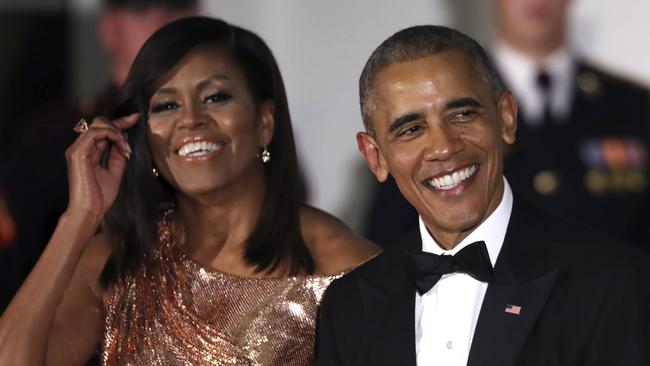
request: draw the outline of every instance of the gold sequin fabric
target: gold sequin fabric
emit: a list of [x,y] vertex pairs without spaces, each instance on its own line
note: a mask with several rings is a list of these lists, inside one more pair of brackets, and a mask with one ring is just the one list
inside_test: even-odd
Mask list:
[[105,317],[101,361],[105,365],[314,365],[315,326],[319,304],[325,288],[342,274],[331,276],[302,276],[278,278],[247,278],[225,273],[203,266],[189,257],[172,242],[170,224],[173,213],[168,212],[159,225],[160,245],[154,256],[130,276],[110,287],[104,298]]

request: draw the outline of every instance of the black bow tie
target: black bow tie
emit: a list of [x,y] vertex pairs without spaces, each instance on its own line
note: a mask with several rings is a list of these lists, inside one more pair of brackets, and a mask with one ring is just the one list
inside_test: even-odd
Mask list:
[[428,292],[439,280],[444,274],[453,273],[464,273],[469,275],[478,281],[490,283],[494,280],[493,270],[485,243],[482,240],[468,245],[453,256],[449,255],[438,255],[426,252],[411,252],[406,254],[406,264],[414,280],[417,291],[422,295]]

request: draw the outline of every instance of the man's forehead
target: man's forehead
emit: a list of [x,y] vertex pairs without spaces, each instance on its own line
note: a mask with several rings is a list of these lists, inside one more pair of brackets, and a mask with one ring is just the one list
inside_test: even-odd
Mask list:
[[492,100],[492,93],[487,83],[470,58],[462,50],[448,50],[440,53],[390,65],[378,73],[373,83],[372,91],[369,95],[367,111],[373,121],[375,130],[383,128],[376,123],[383,120],[382,125],[405,114],[422,113],[447,110],[454,100],[462,100],[473,99],[481,105],[488,105]]
[[471,61],[467,55],[461,50],[451,49],[434,54],[388,65],[377,73],[373,84],[374,88],[381,88],[397,82],[403,83],[418,83],[428,79],[452,76],[459,74],[475,74]]
[[391,103],[394,98],[403,99],[422,97],[427,98],[436,95],[442,98],[448,94],[466,94],[477,97],[479,87],[485,87],[484,83],[478,81],[482,79],[480,74],[476,71],[472,64],[461,51],[446,51],[441,53],[391,65],[379,72],[374,80],[370,96],[373,104],[380,104]]

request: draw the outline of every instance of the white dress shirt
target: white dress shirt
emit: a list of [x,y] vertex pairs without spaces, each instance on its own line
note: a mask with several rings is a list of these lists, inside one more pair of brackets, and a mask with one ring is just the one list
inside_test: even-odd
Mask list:
[[[424,295],[415,294],[415,331],[417,366],[429,365],[460,366],[466,365],[475,328],[486,290],[487,284],[479,281],[466,274],[454,273],[443,275],[433,288]],[[428,232],[420,216],[419,222],[422,245],[422,250],[440,255],[445,254],[453,255],[468,245],[481,240],[485,242],[492,265],[494,266],[503,243],[512,208],[512,191],[504,177],[504,192],[501,202],[491,215],[453,249],[448,251],[441,248]]]
[[544,92],[537,86],[537,76],[540,71],[545,71],[551,79],[550,100],[550,110],[553,117],[558,121],[565,120],[569,115],[573,97],[573,81],[576,70],[572,57],[565,48],[559,49],[540,62],[532,59],[504,43],[500,43],[492,49],[492,57],[499,72],[507,86],[515,95],[519,104],[520,113],[523,113],[525,124],[532,126],[539,125],[543,120],[545,101]]

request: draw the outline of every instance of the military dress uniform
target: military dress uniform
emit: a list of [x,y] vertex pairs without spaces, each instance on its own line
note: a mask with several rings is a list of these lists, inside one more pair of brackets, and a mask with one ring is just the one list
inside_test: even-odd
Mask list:
[[[526,120],[536,117],[534,111],[526,110],[526,97],[520,98],[516,88],[512,88],[521,105],[515,144],[508,147],[505,157],[505,174],[517,192],[543,209],[596,227],[639,245],[650,248],[650,227],[646,211],[650,200],[648,148],[650,141],[650,95],[645,88],[624,80],[570,56],[563,50],[564,62],[569,62],[564,79],[557,82],[564,83],[565,93],[555,91],[555,96],[547,95],[553,92],[550,77],[542,72],[535,75],[535,82],[542,96],[537,121]],[[510,87],[508,74],[511,70],[503,66],[502,53],[497,49],[495,60],[506,84]],[[559,94],[566,106],[545,103]]]

